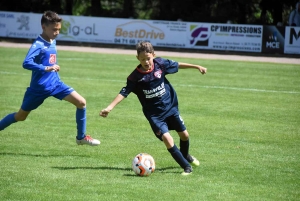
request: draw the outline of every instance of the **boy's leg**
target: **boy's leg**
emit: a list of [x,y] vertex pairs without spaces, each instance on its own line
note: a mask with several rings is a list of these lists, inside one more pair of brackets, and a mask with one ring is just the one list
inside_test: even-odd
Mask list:
[[191,164],[191,160],[193,160],[194,159],[188,160],[190,159],[189,154],[189,134],[184,123],[184,121],[180,115],[178,111],[177,113],[171,116],[166,119],[169,129],[174,130],[176,130],[180,138],[180,151],[185,159],[187,159]]
[[79,94],[75,91],[73,91],[68,95],[63,98],[63,100],[65,100],[71,103],[76,106],[76,114],[77,132],[76,141],[78,145],[82,145],[86,144],[90,145],[95,146],[100,144],[100,141],[92,138],[88,135],[86,135],[86,100]]
[[165,145],[167,149],[173,158],[184,170],[183,175],[187,175],[191,173],[192,173],[192,167],[182,154],[181,152],[174,143],[173,137],[170,134],[168,130],[168,126],[166,122],[159,120],[161,119],[152,118],[148,118],[149,122],[153,131],[153,132],[157,138],[164,142]]
[[180,150],[182,154],[185,158],[187,158],[189,153],[189,139],[185,141],[184,142],[181,138],[180,140]]
[[76,109],[76,116],[77,130],[77,134],[76,138],[79,140],[83,139],[85,137],[86,129],[86,108],[81,109],[77,108]]
[[199,166],[200,164],[200,162],[194,157],[189,154],[189,135],[187,131],[188,130],[186,130],[182,132],[178,132],[178,134],[180,137],[180,150],[185,159],[187,159],[187,160],[191,165],[195,166]]
[[165,133],[162,135],[162,139],[167,148],[169,152],[177,163],[184,169],[184,173],[186,174],[190,174],[192,171],[192,169],[188,161],[184,158],[182,154],[175,144],[174,144],[172,136],[171,137],[170,133]]
[[66,97],[62,99],[65,100],[71,103],[76,106],[76,114],[77,132],[77,137],[76,135],[77,140],[80,140],[84,138],[85,137],[86,129],[86,103],[85,99],[81,96],[75,91],[73,91],[73,92],[66,96]]
[[169,152],[177,163],[184,169],[187,167],[190,167],[190,165],[186,159],[185,159],[180,151],[174,143],[174,146],[168,149]]
[[[41,98],[39,98],[32,94],[30,90],[29,89],[25,92],[22,105],[18,112],[16,112],[9,114],[3,118],[0,122],[0,131],[3,130],[12,124],[17,122],[20,121],[24,121],[27,117],[29,114],[31,110],[36,109],[41,103],[42,105],[43,99]],[[28,111],[26,111],[21,108],[24,108]]]
[[6,116],[1,120],[0,121],[0,131],[3,130],[7,127],[16,122],[18,122],[14,119],[16,118],[14,117],[16,113],[13,113],[9,114]]
[[3,118],[0,122],[0,131],[5,129],[7,127],[14,123],[18,122],[19,121],[24,121],[27,117],[29,115],[30,111],[25,111],[21,109],[16,113],[17,112],[9,114]]
[[189,135],[187,131],[188,130],[185,130],[181,132],[177,132],[180,138],[180,150],[184,157],[187,158],[187,157],[189,153]]

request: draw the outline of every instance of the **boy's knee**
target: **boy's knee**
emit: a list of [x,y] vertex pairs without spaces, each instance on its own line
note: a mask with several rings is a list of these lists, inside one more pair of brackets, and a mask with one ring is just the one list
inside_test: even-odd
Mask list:
[[168,149],[174,146],[174,142],[173,137],[169,134],[171,133],[166,133],[162,135],[162,139],[164,143]]
[[15,120],[18,121],[25,121],[27,117],[28,116],[20,115],[16,114],[15,116]]
[[178,132],[179,135],[181,140],[185,141],[189,139],[189,134],[186,130],[182,132]]
[[25,121],[28,116],[30,113],[30,111],[25,111],[22,109],[19,110],[19,111],[14,114],[14,117],[16,121]]
[[78,102],[76,106],[78,106],[76,107],[82,109],[86,107],[86,100],[83,98],[81,98]]

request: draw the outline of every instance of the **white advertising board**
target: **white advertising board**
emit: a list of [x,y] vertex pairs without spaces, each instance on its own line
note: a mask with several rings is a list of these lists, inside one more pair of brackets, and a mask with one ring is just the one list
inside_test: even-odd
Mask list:
[[199,23],[189,23],[189,30],[188,34],[189,40],[189,48],[204,49],[219,50],[238,51],[257,52],[261,52],[263,27],[258,25],[248,25],[226,24],[221,24]]
[[31,39],[36,38],[41,32],[41,14],[26,13],[12,12],[5,12],[1,11],[0,14],[0,35],[1,37],[22,38],[27,38]]
[[58,40],[77,41],[85,42],[108,43],[112,44],[135,45],[137,42],[142,40],[151,42],[154,46],[175,47],[180,47],[184,48],[184,41],[185,31],[180,31],[169,28],[173,26],[167,25],[176,23],[179,26],[185,27],[185,23],[178,22],[156,21],[140,20],[126,19],[104,18],[86,17],[66,16],[62,16],[64,20],[62,24],[62,28],[60,36],[57,38]]
[[300,27],[286,27],[285,32],[285,38],[284,53],[287,54],[300,54]]
[[[261,52],[262,42],[262,33],[263,27],[258,25],[215,24],[207,23],[195,23],[179,21],[165,21],[126,19],[77,16],[60,15],[63,19],[60,35],[56,38],[59,41],[86,42],[95,43],[133,45],[142,40],[151,42],[155,46],[161,47],[180,48],[220,50],[255,52]],[[35,39],[41,32],[41,28],[40,21],[42,14],[32,13],[4,12],[0,10],[0,36],[3,37]]]

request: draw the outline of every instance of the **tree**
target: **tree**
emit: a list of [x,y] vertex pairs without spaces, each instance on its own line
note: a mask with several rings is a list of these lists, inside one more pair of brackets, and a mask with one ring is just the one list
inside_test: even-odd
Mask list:
[[136,17],[136,13],[135,12],[133,0],[124,0],[123,3],[123,9],[121,17],[126,18],[134,18]]
[[69,15],[73,15],[73,0],[65,0],[65,5],[64,14]]
[[161,0],[78,0],[6,0],[0,0],[0,9],[4,11],[27,12],[42,13],[46,10],[52,10],[62,14],[73,15],[125,18],[131,17],[141,19],[169,20],[174,21],[181,19],[185,21],[197,22],[225,23],[229,20],[234,23],[245,24],[275,24],[278,22],[282,22],[286,23],[289,13],[295,8],[296,0],[275,1],[271,0],[250,0],[246,1],[242,0],[203,0],[199,1],[191,0],[173,0],[171,1]]
[[91,16],[101,16],[102,12],[102,10],[101,1],[99,0],[91,0]]

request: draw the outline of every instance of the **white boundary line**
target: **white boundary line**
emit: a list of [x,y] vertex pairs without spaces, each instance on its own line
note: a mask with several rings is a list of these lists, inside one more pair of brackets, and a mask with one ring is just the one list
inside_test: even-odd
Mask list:
[[[217,89],[233,90],[244,91],[258,92],[273,93],[292,94],[300,94],[300,92],[294,91],[286,91],[268,90],[261,89],[247,88],[228,87],[218,86],[206,86],[194,85],[176,84],[172,84],[173,86],[186,87],[204,88]],[[85,78],[85,80],[90,81],[104,80],[107,82],[113,82],[124,83],[124,87],[126,83],[125,79],[124,81],[107,79],[108,80],[103,79],[87,78]],[[0,74],[19,75],[29,75],[25,73],[16,73],[4,71],[0,71]],[[62,79],[72,79],[77,80],[75,79],[82,80],[82,78],[76,77],[65,77]]]
[[[279,56],[274,55],[274,57],[252,56],[237,55],[219,54],[190,53],[184,52],[162,51],[155,51],[157,56],[165,56],[187,58],[204,59],[227,60],[239,61],[260,62],[274,63],[289,64],[299,64],[300,68],[300,56],[297,58],[277,57]],[[127,49],[107,48],[97,47],[93,47],[71,46],[59,45],[59,41],[56,49],[65,51],[88,52],[107,54],[128,54],[134,56],[136,55],[136,51],[132,49],[131,50]],[[21,48],[29,48],[31,45],[31,43],[21,43],[1,42],[0,40],[0,47]],[[235,52],[230,52],[233,54]]]

